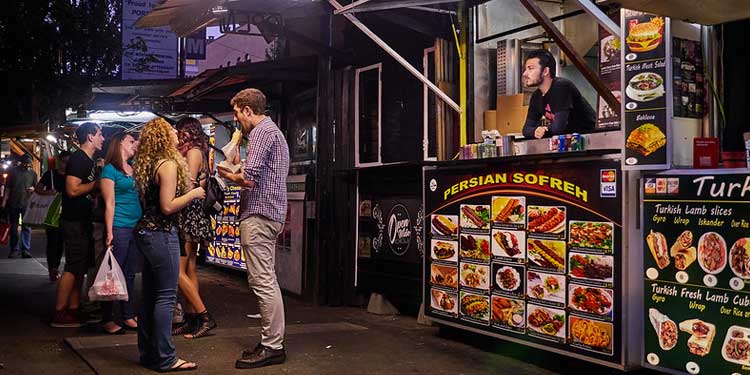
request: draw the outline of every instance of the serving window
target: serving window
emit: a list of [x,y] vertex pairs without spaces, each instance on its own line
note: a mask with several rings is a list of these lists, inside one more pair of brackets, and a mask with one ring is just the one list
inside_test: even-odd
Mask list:
[[382,88],[381,78],[382,64],[378,63],[373,65],[357,69],[355,79],[355,140],[355,153],[356,157],[355,162],[357,167],[382,164],[381,154],[381,122]]

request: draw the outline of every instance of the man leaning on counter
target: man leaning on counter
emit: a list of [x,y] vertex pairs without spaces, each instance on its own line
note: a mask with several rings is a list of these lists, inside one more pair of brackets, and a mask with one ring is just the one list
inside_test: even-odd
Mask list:
[[527,115],[523,130],[523,135],[528,138],[542,138],[554,135],[576,133],[585,133],[594,129],[595,123],[595,112],[572,82],[564,78],[556,77],[556,62],[551,53],[543,49],[531,51],[525,62],[525,69],[523,74],[524,84],[528,87],[538,87],[531,96]]

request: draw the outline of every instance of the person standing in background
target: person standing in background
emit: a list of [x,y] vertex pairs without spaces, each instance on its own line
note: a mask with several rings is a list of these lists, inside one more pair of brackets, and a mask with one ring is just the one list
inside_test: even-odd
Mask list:
[[[204,304],[199,292],[199,282],[196,267],[196,257],[199,245],[203,246],[204,251],[208,242],[212,237],[209,217],[204,211],[202,205],[202,199],[194,199],[181,213],[180,232],[183,243],[180,259],[179,289],[186,301],[185,310],[185,323],[173,329],[173,335],[183,334],[186,339],[200,338],[216,327],[216,323]],[[180,120],[176,125],[179,141],[178,150],[185,157],[191,186],[205,188],[207,178],[209,170],[206,156],[208,149],[208,138],[203,131],[201,123],[196,119],[189,116]]]
[[[54,169],[50,169],[43,174],[36,188],[37,193],[43,195],[48,195],[65,194],[65,170],[71,154],[69,151],[61,151],[58,156],[56,165]],[[59,228],[45,227],[47,243],[46,244],[46,255],[50,281],[54,282],[59,279],[59,268],[64,249],[62,236]]]
[[9,173],[6,185],[7,189],[3,201],[3,206],[8,211],[10,226],[10,236],[9,253],[8,258],[32,258],[30,251],[31,245],[31,228],[22,224],[20,240],[21,242],[21,249],[19,252],[19,235],[18,230],[19,220],[22,220],[31,193],[34,192],[34,187],[37,183],[37,176],[35,172],[30,169],[32,161],[32,155],[26,154],[20,159],[20,165],[16,167]]
[[76,137],[80,145],[79,149],[71,156],[66,169],[66,186],[62,201],[62,210],[60,222],[60,229],[63,235],[66,259],[65,270],[58,284],[55,309],[51,324],[52,327],[78,327],[82,326],[78,312],[84,275],[91,264],[93,256],[92,219],[92,192],[98,188],[94,158],[95,152],[102,149],[104,140],[100,126],[92,122],[87,122],[80,125],[76,132]]
[[[133,135],[128,133],[117,133],[110,142],[101,177],[101,190],[105,208],[105,226],[106,230],[105,243],[108,251],[112,251],[115,259],[122,269],[126,282],[129,299],[125,301],[102,302],[103,318],[102,330],[109,334],[117,334],[122,333],[126,330],[137,330],[137,324],[134,313],[135,287],[135,278],[140,255],[135,243],[134,228],[141,216],[142,211],[133,176],[133,168],[128,162],[135,155],[137,143]],[[119,308],[119,316],[115,315],[114,308],[116,304]]]

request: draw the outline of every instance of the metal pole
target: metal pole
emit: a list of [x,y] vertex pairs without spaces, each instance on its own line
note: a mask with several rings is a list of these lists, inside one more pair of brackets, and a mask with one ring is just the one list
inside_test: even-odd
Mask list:
[[[461,107],[456,103],[446,94],[442,91],[408,62],[366,26],[362,23],[352,14],[344,13],[342,15],[358,28],[403,66],[408,71],[423,83],[441,99],[457,112],[462,115]],[[335,10],[339,10],[343,7],[335,0],[328,0],[329,4],[333,6]]]
[[372,0],[359,0],[351,3],[341,8],[334,11],[334,14],[338,15],[339,14],[343,12],[349,11],[351,9],[355,7],[368,2]]
[[607,30],[612,35],[619,39],[621,36],[621,30],[619,26],[611,19],[595,4],[588,0],[575,0],[581,7],[585,11],[593,17],[597,22],[601,26]]

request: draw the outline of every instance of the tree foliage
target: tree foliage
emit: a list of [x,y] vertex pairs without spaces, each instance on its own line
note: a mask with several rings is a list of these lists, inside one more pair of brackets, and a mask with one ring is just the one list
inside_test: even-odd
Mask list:
[[0,71],[16,74],[29,80],[38,99],[38,107],[41,121],[60,122],[65,109],[85,102],[90,92],[91,82],[116,77],[119,68],[121,52],[121,37],[120,0],[6,0],[3,4],[4,11],[0,13]]

